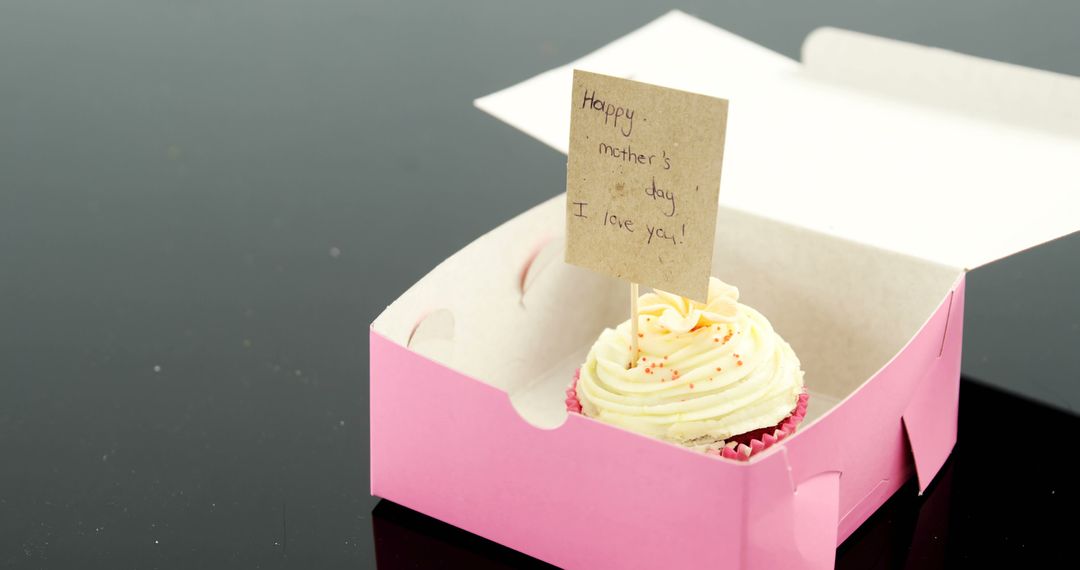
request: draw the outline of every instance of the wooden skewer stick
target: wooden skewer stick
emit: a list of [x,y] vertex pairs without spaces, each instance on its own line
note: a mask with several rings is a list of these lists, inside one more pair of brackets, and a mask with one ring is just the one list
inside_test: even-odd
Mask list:
[[633,368],[637,365],[639,348],[638,341],[638,322],[639,318],[638,311],[638,305],[639,287],[638,283],[631,282],[630,286],[631,308],[631,361],[628,368]]

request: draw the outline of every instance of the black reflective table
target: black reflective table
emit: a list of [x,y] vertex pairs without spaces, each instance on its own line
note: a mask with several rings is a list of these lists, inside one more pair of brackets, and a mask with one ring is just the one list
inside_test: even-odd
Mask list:
[[[530,559],[368,495],[368,325],[382,309],[435,265],[479,235],[565,188],[565,157],[472,108],[471,100],[583,55],[668,11],[669,2],[387,2],[352,0],[233,0],[226,2],[118,0],[13,0],[0,2],[0,568],[349,568],[535,566]],[[978,562],[1034,567],[1057,556],[1068,564],[1077,503],[1071,466],[1077,417],[966,381],[962,387],[960,443],[949,465],[923,498],[909,485],[838,550],[841,567],[965,566]],[[795,58],[808,31],[828,24],[960,50],[1026,65],[1080,75],[1080,4],[1047,0],[1024,2],[741,2],[681,2],[680,8]],[[1035,396],[1063,411],[1080,403],[1080,236],[1074,235],[973,272],[968,282],[964,370],[974,378]]]

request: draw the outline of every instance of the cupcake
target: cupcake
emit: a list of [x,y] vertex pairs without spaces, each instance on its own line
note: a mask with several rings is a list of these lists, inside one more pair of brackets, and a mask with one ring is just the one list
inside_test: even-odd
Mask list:
[[710,454],[743,460],[792,434],[805,415],[807,400],[800,361],[788,343],[781,338],[762,314],[738,301],[738,288],[711,277],[706,304],[658,290],[639,297],[638,354],[631,354],[631,320],[601,332],[567,392],[567,409],[622,428]]

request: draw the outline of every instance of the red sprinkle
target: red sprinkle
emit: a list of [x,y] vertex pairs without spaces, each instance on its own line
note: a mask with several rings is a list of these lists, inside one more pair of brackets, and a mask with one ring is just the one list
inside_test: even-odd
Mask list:
[[743,364],[743,361],[739,360],[738,362],[737,360],[737,365],[740,366],[744,365]]
[[722,368],[718,367],[717,366],[716,371],[720,372],[718,371],[722,371]]
[[689,386],[690,389],[694,389],[694,384],[692,383],[690,383]]

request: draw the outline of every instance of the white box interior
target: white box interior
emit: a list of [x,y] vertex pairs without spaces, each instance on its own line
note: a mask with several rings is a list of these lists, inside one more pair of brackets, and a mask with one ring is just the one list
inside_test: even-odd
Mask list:
[[[506,392],[522,417],[534,425],[548,428],[560,425],[566,418],[564,390],[600,332],[629,318],[628,284],[563,263],[564,197],[560,195],[483,236],[441,264],[382,313],[372,325],[375,331],[425,356]],[[808,230],[736,210],[721,208],[712,270],[716,276],[739,287],[742,301],[760,310],[793,347],[802,361],[811,401],[806,427],[849,395],[891,359],[918,332],[961,274],[957,269]]]

